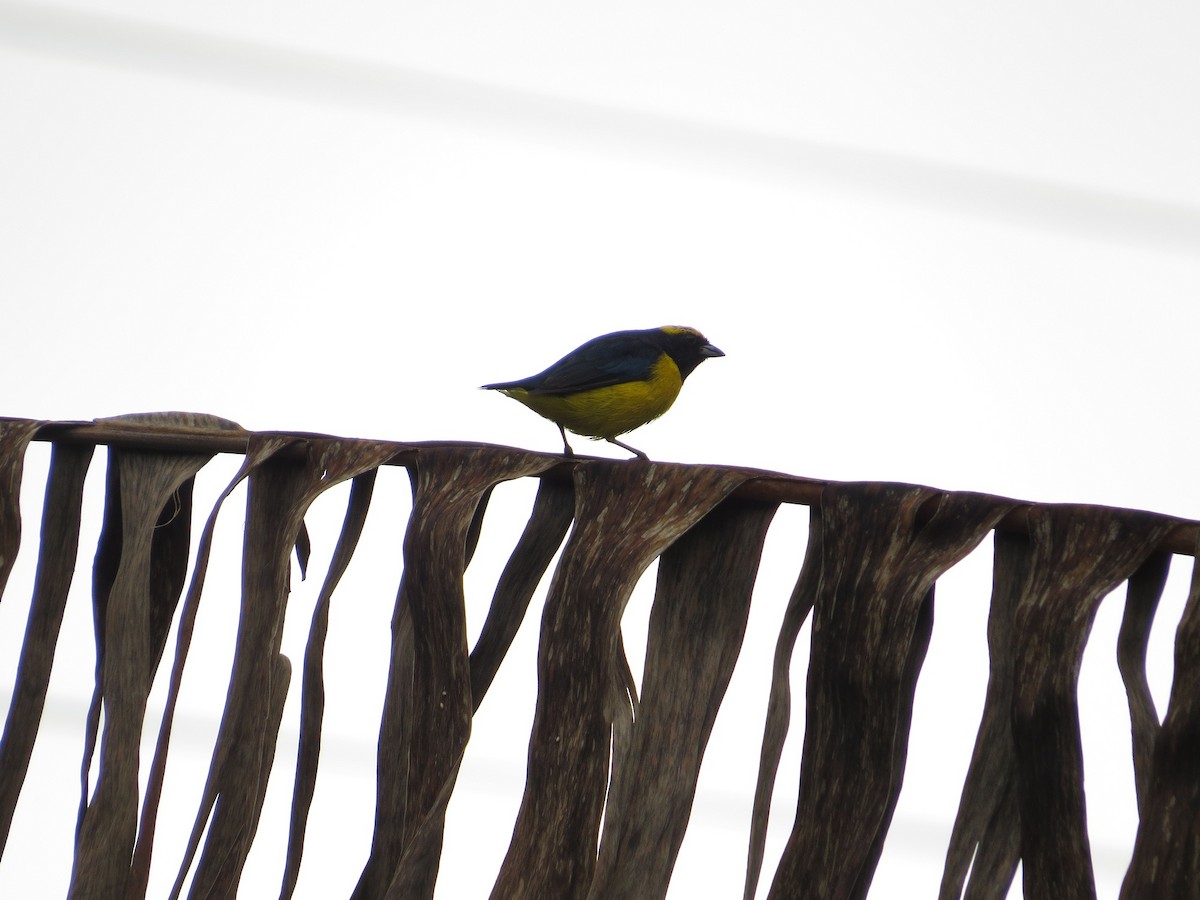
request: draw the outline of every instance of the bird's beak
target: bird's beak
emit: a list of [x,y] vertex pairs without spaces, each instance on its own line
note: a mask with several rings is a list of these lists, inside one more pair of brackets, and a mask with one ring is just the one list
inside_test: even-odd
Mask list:
[[721,357],[725,356],[725,353],[711,343],[704,343],[699,349],[702,357]]

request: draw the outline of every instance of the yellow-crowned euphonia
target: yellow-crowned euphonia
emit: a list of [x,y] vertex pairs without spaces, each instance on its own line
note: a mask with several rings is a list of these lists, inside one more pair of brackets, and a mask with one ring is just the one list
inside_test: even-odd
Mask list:
[[597,337],[580,346],[539,374],[515,381],[484,385],[483,389],[498,390],[559,425],[566,456],[575,455],[566,438],[566,429],[581,435],[609,441],[647,460],[647,454],[616,439],[666,413],[679,394],[684,380],[704,359],[725,355],[694,328],[670,326],[654,329],[621,331]]

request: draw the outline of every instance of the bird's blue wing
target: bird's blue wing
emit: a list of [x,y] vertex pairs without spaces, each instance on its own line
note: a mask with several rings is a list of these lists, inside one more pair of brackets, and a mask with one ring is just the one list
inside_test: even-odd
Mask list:
[[641,331],[614,333],[593,339],[570,353],[543,372],[514,384],[535,394],[562,394],[579,392],[648,378],[652,368],[662,353],[661,349]]

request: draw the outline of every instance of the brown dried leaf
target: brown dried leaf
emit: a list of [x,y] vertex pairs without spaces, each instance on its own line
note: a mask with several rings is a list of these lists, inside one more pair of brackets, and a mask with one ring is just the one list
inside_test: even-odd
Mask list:
[[323,675],[325,641],[328,629],[329,611],[332,594],[344,573],[355,550],[365,524],[376,479],[377,469],[373,469],[354,477],[343,527],[315,607],[304,659],[300,733],[287,854],[281,900],[292,897],[298,879],[308,815],[314,794],[318,769],[321,733],[325,701]]
[[1135,785],[1140,811],[1148,789],[1155,742],[1159,728],[1159,721],[1147,679],[1146,659],[1151,627],[1169,572],[1171,553],[1158,551],[1153,553],[1129,580],[1125,610],[1119,634],[1117,651],[1118,663],[1126,689],[1131,719]]
[[577,521],[555,572],[543,616],[538,661],[539,693],[530,745],[527,784],[509,850],[492,893],[492,898],[582,898],[587,894],[595,867],[598,832],[606,790],[614,717],[613,695],[622,690],[617,672],[618,633],[624,608],[640,575],[661,554],[749,476],[743,471],[706,467],[598,461],[581,464],[576,470]]
[[822,497],[821,574],[815,607],[799,802],[795,826],[785,848],[769,896],[865,897],[902,783],[913,692],[931,628],[933,584],[942,573],[965,556],[1012,506],[987,495],[943,494],[927,488],[900,485],[850,484],[827,486]]
[[80,519],[84,481],[95,448],[87,445],[64,446],[56,444],[53,448],[44,504],[37,566],[26,632],[18,665],[12,699],[0,745],[0,855],[6,843],[17,801],[26,776],[45,702],[55,650],[74,573],[79,542]]
[[[186,565],[187,543],[156,543],[155,534],[165,509],[179,490],[209,459],[211,454],[163,454],[133,450],[111,451],[109,471],[114,471],[120,514],[120,540],[112,543],[120,557],[109,588],[96,595],[98,648],[98,693],[104,708],[104,729],[100,745],[100,773],[93,796],[82,814],[69,896],[74,900],[124,896],[137,829],[139,756],[141,732],[157,654],[162,652],[151,629],[156,587],[166,584],[164,578],[155,579],[155,572],[173,572]],[[161,560],[163,552],[183,555],[183,562]]]
[[431,896],[437,872],[443,824],[443,801],[453,784],[470,731],[473,708],[462,579],[481,516],[481,505],[495,483],[540,473],[557,464],[556,458],[499,448],[449,445],[419,449],[415,466],[413,511],[404,540],[404,570],[393,621],[393,648],[379,741],[376,818],[371,853],[353,895],[356,900],[376,900],[403,884],[411,897]]
[[206,786],[185,861],[176,880],[177,893],[206,819],[213,813],[189,896],[199,898],[233,897],[256,829],[273,755],[277,714],[281,710],[288,684],[279,681],[291,668],[279,652],[283,618],[289,586],[290,558],[304,515],[311,503],[329,487],[376,467],[397,452],[397,444],[308,437],[305,457],[300,461],[273,455],[250,474],[243,570],[243,592],[240,622],[228,697]]
[[530,518],[500,577],[482,629],[470,657],[470,667],[473,707],[477,710],[521,624],[533,594],[574,519],[574,488],[570,482],[542,479]]
[[690,815],[703,754],[741,647],[750,609],[751,595],[767,530],[777,506],[726,500],[671,546],[660,558],[657,591],[650,619],[642,699],[634,725],[631,750],[621,766],[614,765],[598,861],[588,900],[648,900],[665,896]]
[[[165,709],[148,777],[138,834],[126,896],[127,900],[141,900],[146,893],[159,804],[162,791],[174,717],[182,682],[182,675],[189,651],[206,575],[217,517],[225,501],[239,484],[255,469],[276,452],[292,443],[288,438],[274,437],[268,440],[256,441],[248,450],[242,466],[219,496],[210,512],[200,537],[192,577],[182,607]],[[184,873],[195,851],[193,846],[188,849]],[[177,883],[176,892],[182,887]]]
[[1175,525],[1167,518],[1146,513],[1097,507],[1048,505],[1030,508],[1030,558],[1025,589],[1014,613],[1014,682],[1012,721],[1022,833],[1022,869],[1026,899],[1094,897],[1095,889],[1086,823],[1082,757],[1076,689],[1084,649],[1100,600],[1140,567]]
[[1139,900],[1150,897],[1193,897],[1200,880],[1200,820],[1195,812],[1200,808],[1200,563],[1194,565],[1190,594],[1176,634],[1174,678],[1167,710],[1154,747],[1152,766],[1141,805],[1141,819],[1131,861],[1120,895],[1123,900]]
[[821,569],[821,508],[815,504],[811,509],[807,547],[801,571],[786,607],[774,653],[772,677],[751,822],[744,900],[752,900],[756,895],[763,862],[770,809],[777,773],[790,723],[791,707],[790,668],[796,641],[803,625],[815,604]]
[[0,596],[2,596],[20,545],[21,530],[20,507],[20,490],[23,472],[25,451],[29,443],[44,423],[40,421],[21,419],[0,419]]
[[993,587],[988,627],[990,670],[983,714],[950,842],[939,895],[940,900],[959,900],[969,870],[971,874],[966,896],[978,900],[1003,900],[1007,895],[1020,858],[1020,823],[1015,786],[1016,761],[1011,728],[1011,710],[1013,687],[1013,616],[1028,577],[1028,540],[1024,536],[998,531],[994,539]]

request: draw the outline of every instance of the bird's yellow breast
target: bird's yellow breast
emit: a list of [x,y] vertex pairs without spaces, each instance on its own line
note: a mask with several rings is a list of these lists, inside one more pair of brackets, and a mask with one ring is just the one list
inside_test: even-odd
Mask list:
[[664,414],[671,406],[680,392],[683,381],[678,368],[670,356],[663,354],[654,365],[648,379],[628,382],[580,392],[556,395],[531,393],[522,389],[504,390],[505,394],[517,400],[544,417],[574,432],[588,437],[610,439],[629,432]]

